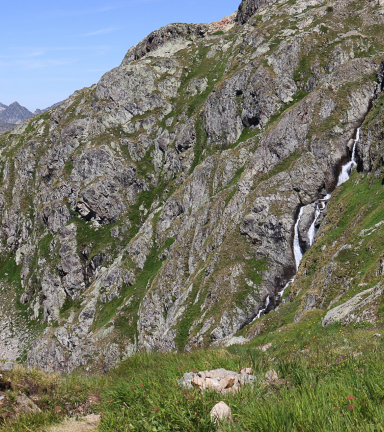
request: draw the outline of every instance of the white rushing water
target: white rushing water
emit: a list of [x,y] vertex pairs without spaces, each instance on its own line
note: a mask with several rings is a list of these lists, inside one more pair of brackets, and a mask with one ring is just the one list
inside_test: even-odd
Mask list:
[[264,313],[264,311],[268,308],[270,301],[269,295],[266,299],[266,304],[264,309],[259,310],[258,315],[252,320],[254,321],[259,318],[260,318],[262,313]]
[[357,142],[359,141],[360,133],[361,128],[358,128],[356,137],[353,148],[352,157],[351,161],[344,165],[339,176],[337,186],[341,185],[349,179],[353,168],[357,166],[357,164],[355,160],[356,154],[356,150]]
[[294,229],[294,242],[293,244],[294,254],[296,265],[296,272],[298,269],[303,256],[303,253],[300,245],[299,238],[299,229],[298,227],[305,207],[301,207],[300,210]]
[[315,239],[315,229],[316,223],[321,213],[325,208],[326,204],[327,203],[325,202],[331,198],[331,194],[327,194],[325,197],[315,202],[316,206],[315,215],[314,219],[308,231],[309,246],[313,246]]
[[294,276],[284,287],[280,292],[278,292],[279,297],[281,298],[283,296],[286,289],[286,287],[287,289],[289,285],[294,282],[295,278]]
[[[356,147],[360,137],[360,132],[361,128],[358,128],[356,138],[354,143],[351,161],[342,166],[342,169],[339,176],[337,186],[341,185],[349,179],[352,171],[357,166],[356,159]],[[294,229],[294,236],[293,249],[296,267],[297,272],[303,256],[303,252],[300,245],[299,236],[299,224],[304,211],[305,205],[300,210]],[[308,231],[309,246],[313,246],[315,239],[315,229],[316,223],[321,213],[325,209],[326,203],[331,197],[331,194],[327,194],[324,198],[320,199],[315,202],[316,206],[315,217]],[[295,278],[294,276],[284,287],[278,294],[280,299],[289,285],[294,282]],[[268,295],[266,302],[265,308],[260,310],[257,316],[253,321],[261,317],[262,313],[266,310],[270,302],[269,296]]]
[[[361,128],[358,128],[353,148],[351,161],[342,166],[342,169],[339,176],[337,186],[338,186],[346,182],[350,177],[352,170],[357,166],[356,159],[356,149],[360,136],[360,132]],[[308,231],[309,244],[311,247],[314,243],[315,237],[315,226],[318,219],[322,211],[325,209],[326,203],[331,197],[331,194],[327,194],[325,197],[315,202],[316,208],[314,220],[311,225]],[[300,212],[298,218],[295,225],[294,240],[294,252],[296,267],[296,272],[298,269],[303,256],[303,252],[300,246],[298,231],[298,226],[300,222],[305,206],[300,209]],[[287,283],[289,284],[292,283],[293,279]],[[286,289],[284,287],[283,291]]]
[[308,233],[309,245],[312,246],[314,242],[315,236],[315,225],[319,216],[320,216],[321,212],[318,201],[316,204],[315,217],[308,231]]

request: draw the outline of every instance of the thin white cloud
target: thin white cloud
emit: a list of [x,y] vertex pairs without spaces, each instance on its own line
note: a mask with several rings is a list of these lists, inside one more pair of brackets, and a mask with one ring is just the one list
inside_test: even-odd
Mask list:
[[109,27],[111,28],[106,28],[91,32],[87,33],[81,36],[89,37],[94,36],[111,33],[120,29],[122,28],[120,27]]
[[57,10],[48,12],[47,15],[52,16],[63,18],[68,17],[76,17],[93,14],[102,13],[110,11],[127,7],[127,3],[125,2],[102,7],[91,8],[87,9],[65,10]]
[[93,14],[103,13],[115,10],[126,8],[136,4],[145,3],[151,3],[155,2],[164,1],[164,0],[126,0],[122,2],[121,1],[107,6],[99,7],[84,9],[77,9],[69,10],[59,9],[52,11],[47,12],[46,15],[52,17],[66,18],[69,17],[76,17]]
[[43,47],[29,47],[25,46],[23,47],[19,47],[11,46],[7,48],[12,54],[4,55],[0,55],[0,59],[24,59],[27,57],[41,57],[51,52],[72,51],[89,51],[104,52],[110,49],[110,45],[97,45],[93,46],[83,46]]
[[103,68],[96,68],[92,69],[87,69],[87,72],[93,73],[97,73],[101,72],[103,73],[107,72],[107,69]]
[[39,69],[50,68],[55,67],[62,66],[74,63],[78,60],[74,59],[59,59],[55,60],[45,59],[37,59],[32,58],[28,59],[23,59],[25,60],[20,59],[17,61],[10,62],[6,62],[0,61],[0,67],[4,68],[9,67],[17,67],[24,70]]
[[79,56],[83,55],[87,52],[92,55],[103,56],[110,50],[110,45],[97,45],[93,46],[74,46],[52,47],[35,47],[21,46],[17,47],[13,46],[6,48],[5,52],[0,57],[0,69],[16,68],[23,70],[59,68],[71,64],[76,63],[80,61]]

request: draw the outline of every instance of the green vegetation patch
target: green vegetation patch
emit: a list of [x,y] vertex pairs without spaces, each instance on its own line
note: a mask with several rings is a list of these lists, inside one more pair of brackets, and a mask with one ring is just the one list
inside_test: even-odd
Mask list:
[[[159,258],[162,252],[173,244],[175,239],[170,237],[163,246],[158,250],[154,246],[148,256],[143,269],[140,273],[134,286],[124,286],[118,296],[111,301],[105,304],[99,304],[99,306],[93,326],[95,330],[107,324],[115,315],[114,325],[120,337],[124,338],[129,337],[132,343],[137,330],[138,311],[140,304],[146,293],[148,288],[162,266],[162,262]],[[129,298],[131,298],[127,305],[123,306],[124,302]],[[119,307],[120,310],[116,317],[116,314]]]

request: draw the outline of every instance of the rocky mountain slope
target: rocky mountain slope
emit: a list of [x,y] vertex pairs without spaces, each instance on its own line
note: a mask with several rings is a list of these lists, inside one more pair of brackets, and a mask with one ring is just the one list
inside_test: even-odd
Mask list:
[[43,113],[57,107],[61,105],[62,102],[55,103],[55,104],[45,109],[36,109],[34,113],[31,112],[26,108],[22,106],[19,103],[15,102],[9,106],[0,103],[0,134],[11,130],[18,124],[22,123],[24,120]]
[[[128,51],[121,65],[104,75],[96,85],[76,92],[57,108],[26,121],[0,138],[2,175],[0,190],[1,214],[1,256],[0,351],[5,358],[23,360],[47,370],[70,371],[82,366],[107,370],[139,350],[173,351],[243,342],[263,332],[274,331],[287,322],[299,322],[314,311],[324,315],[364,289],[372,301],[354,301],[355,309],[347,320],[374,320],[379,311],[380,281],[384,272],[383,246],[379,235],[382,225],[382,140],[383,38],[384,10],[377,1],[243,0],[237,13],[213,24],[172,24],[156,31]],[[350,180],[337,188],[341,166],[351,158],[358,127],[362,129],[356,144],[357,167]],[[294,248],[295,238],[304,256],[298,270]],[[312,230],[317,239],[312,247]]]

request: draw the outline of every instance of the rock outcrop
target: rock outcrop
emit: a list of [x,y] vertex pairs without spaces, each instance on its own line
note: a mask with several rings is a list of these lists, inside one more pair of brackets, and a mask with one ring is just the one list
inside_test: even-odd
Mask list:
[[184,375],[179,381],[179,386],[187,388],[196,388],[201,391],[212,390],[222,394],[238,392],[242,386],[249,385],[255,382],[257,378],[256,376],[252,375],[252,370],[249,368],[245,368],[239,373],[223,369],[219,369],[194,373],[195,372],[185,373]]
[[384,291],[384,288],[382,282],[375,287],[361,292],[346,302],[330,310],[325,316],[322,322],[323,327],[333,324],[337,322],[342,324],[347,325],[353,322],[359,324],[365,322],[374,322],[376,316],[375,311],[375,307],[377,303],[377,299],[381,297]]
[[272,3],[273,0],[242,0],[242,1],[239,7],[237,15],[237,18],[236,18],[239,23],[243,24],[247,23],[252,16],[256,13],[259,8],[267,4]]

